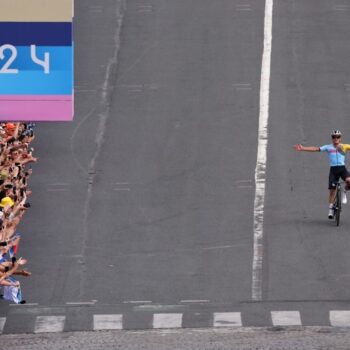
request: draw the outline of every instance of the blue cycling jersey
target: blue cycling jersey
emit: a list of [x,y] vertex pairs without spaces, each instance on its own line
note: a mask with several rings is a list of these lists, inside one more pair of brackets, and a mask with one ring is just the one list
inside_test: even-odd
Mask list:
[[329,163],[331,167],[336,166],[344,166],[345,164],[345,159],[346,151],[350,150],[350,145],[346,144],[342,144],[337,148],[332,144],[328,144],[330,145],[325,145],[320,147],[320,151],[322,152],[326,152],[328,153]]

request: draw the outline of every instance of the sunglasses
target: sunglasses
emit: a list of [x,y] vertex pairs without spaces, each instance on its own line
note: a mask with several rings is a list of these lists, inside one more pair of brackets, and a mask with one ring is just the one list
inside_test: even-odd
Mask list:
[[335,135],[331,137],[334,139],[339,139],[342,137],[340,136]]

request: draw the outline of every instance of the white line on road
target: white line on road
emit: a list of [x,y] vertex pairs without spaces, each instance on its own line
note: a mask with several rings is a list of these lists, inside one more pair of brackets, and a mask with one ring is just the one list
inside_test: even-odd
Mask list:
[[97,302],[95,301],[83,302],[83,301],[81,302],[66,302],[66,305],[72,305],[70,306],[79,305],[93,305]]
[[205,251],[208,250],[224,249],[234,248],[238,246],[242,246],[238,244],[234,244],[236,245],[230,245],[216,246],[208,247],[200,248]]
[[182,326],[182,317],[183,317],[182,313],[163,313],[161,314],[154,314],[153,317],[153,328],[157,329],[162,328],[181,328]]
[[184,303],[207,303],[210,301],[208,300],[182,300],[179,302]]
[[21,308],[26,307],[38,306],[38,303],[27,303],[23,304],[11,304],[8,306],[12,307],[16,307],[16,306]]
[[139,300],[141,301],[123,301],[124,304],[150,304],[153,302],[151,301],[145,301]]
[[123,328],[123,315],[119,314],[103,314],[101,315],[93,315],[93,328],[95,331],[98,330],[122,330]]
[[332,326],[339,327],[350,327],[350,311],[345,311],[333,310],[335,311],[330,311],[330,322]]
[[272,322],[274,326],[300,326],[302,325],[299,311],[272,311],[271,314]]
[[251,5],[247,4],[239,4],[237,5],[236,6],[236,10],[239,11],[251,11],[252,9],[251,10]]
[[349,5],[335,5],[333,9],[337,11],[348,11],[349,9]]
[[253,181],[249,179],[250,180],[237,180],[236,182],[237,184],[244,183],[252,183]]
[[256,301],[262,300],[262,276],[263,254],[263,232],[264,210],[265,193],[266,171],[266,160],[268,137],[269,104],[270,86],[271,55],[272,43],[273,4],[273,0],[266,0],[265,7],[264,34],[264,45],[262,63],[260,91],[259,123],[258,136],[258,140],[257,159],[255,173],[255,183],[256,185],[254,207],[254,240],[252,274],[252,299]]
[[238,90],[252,90],[252,87],[250,83],[236,83],[232,85]]
[[64,328],[65,320],[65,316],[37,316],[36,319],[35,324],[34,333],[46,333],[63,332]]

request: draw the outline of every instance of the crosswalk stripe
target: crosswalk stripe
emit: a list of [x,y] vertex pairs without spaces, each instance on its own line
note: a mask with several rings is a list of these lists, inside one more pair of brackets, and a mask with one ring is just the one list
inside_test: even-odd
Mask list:
[[214,313],[214,321],[213,326],[216,327],[240,327],[242,326],[241,313],[239,312],[223,312],[221,313]]
[[119,330],[123,329],[123,315],[119,314],[100,314],[98,315],[94,315],[93,318],[93,329],[96,330]]
[[0,317],[0,334],[2,333],[6,322],[6,318],[4,317]]
[[37,316],[35,322],[34,333],[50,333],[63,332],[64,328],[65,320],[65,316]]
[[183,317],[182,313],[162,313],[160,314],[154,314],[153,317],[153,328],[181,328],[182,326],[182,317]]
[[331,311],[330,312],[330,323],[332,326],[339,327],[349,327],[350,325],[350,311],[342,310],[343,311],[337,310],[333,310]]
[[299,311],[273,311],[271,312],[272,322],[274,326],[300,326],[302,325]]

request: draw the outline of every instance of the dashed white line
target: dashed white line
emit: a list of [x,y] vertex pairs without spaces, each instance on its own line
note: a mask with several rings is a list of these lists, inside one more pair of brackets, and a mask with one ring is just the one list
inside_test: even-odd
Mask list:
[[273,0],[266,0],[265,5],[264,34],[264,48],[263,52],[261,76],[260,93],[259,120],[257,159],[255,173],[255,183],[256,187],[254,205],[254,243],[253,252],[252,275],[252,299],[256,301],[262,300],[262,277],[263,255],[263,232],[264,210],[265,193],[266,171],[266,161],[268,137],[269,104],[270,86],[271,55],[272,43],[273,4]]
[[272,322],[274,326],[300,326],[302,325],[299,311],[272,311],[271,314]]
[[236,10],[239,11],[251,11],[252,9],[251,10],[251,5],[247,4],[239,4],[237,5],[236,6]]
[[225,245],[223,246],[218,246],[206,247],[200,249],[205,251],[208,250],[224,249],[226,249],[233,248],[238,246],[240,245]]
[[210,301],[208,300],[182,300],[179,302],[184,303],[207,303]]
[[157,329],[164,328],[181,328],[182,326],[182,317],[183,317],[182,313],[162,313],[160,314],[154,314],[153,317],[153,328]]
[[14,307],[17,306],[22,308],[25,307],[38,306],[38,303],[26,303],[24,304],[9,304],[10,307]]
[[72,305],[70,306],[79,305],[93,305],[97,302],[95,301],[90,301],[88,302],[66,302],[66,305]]
[[141,13],[148,13],[153,12],[153,6],[151,5],[139,5],[138,8],[138,12]]
[[232,85],[238,90],[252,90],[252,87],[250,83],[236,83]]
[[330,311],[330,323],[332,326],[339,327],[350,327],[350,311],[342,310],[334,310]]
[[99,315],[93,315],[93,328],[95,331],[98,330],[122,330],[123,328],[123,315],[119,314],[101,314]]
[[349,9],[349,5],[334,5],[333,9],[337,11],[348,11]]
[[141,301],[123,301],[124,304],[150,304],[153,302],[151,301],[145,301],[139,300]]
[[64,328],[65,320],[65,316],[37,316],[35,322],[34,333],[52,333],[63,332]]

